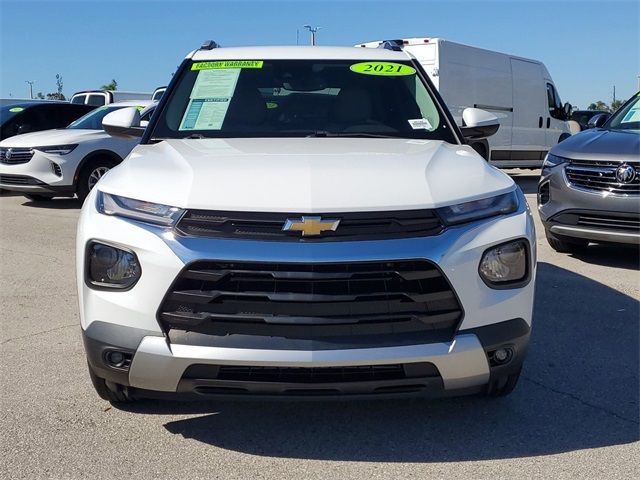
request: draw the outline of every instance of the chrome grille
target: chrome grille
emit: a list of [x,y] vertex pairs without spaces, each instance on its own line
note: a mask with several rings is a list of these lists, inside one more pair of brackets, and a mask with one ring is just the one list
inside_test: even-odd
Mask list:
[[1,147],[0,147],[0,163],[7,164],[21,164],[28,163],[33,156],[34,151],[30,148]]
[[[640,162],[593,161],[573,160],[565,168],[566,177],[571,185],[583,189],[600,192],[610,192],[614,194],[629,195],[636,195],[640,194]],[[631,182],[625,183],[619,182],[616,178],[616,170],[622,163],[634,166],[636,173],[635,177]]]

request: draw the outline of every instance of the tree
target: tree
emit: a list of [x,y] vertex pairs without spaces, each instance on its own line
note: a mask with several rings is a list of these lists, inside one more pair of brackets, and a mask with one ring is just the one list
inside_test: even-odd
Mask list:
[[61,75],[60,74],[56,74],[56,78],[57,92],[47,94],[47,99],[52,100],[66,100],[66,98],[62,92],[63,88],[63,80]]
[[110,90],[114,91],[117,90],[117,85],[118,87],[117,81],[114,79],[112,79],[112,81],[108,83],[101,86],[100,89],[105,90]]
[[603,101],[599,100],[590,104],[588,107],[589,110],[598,110],[607,112],[609,111],[609,107]]
[[612,101],[610,108],[611,112],[614,112],[620,108],[625,101],[623,100],[619,100],[615,99],[617,100]]
[[35,97],[37,99],[45,99],[45,97],[42,92],[38,92]]

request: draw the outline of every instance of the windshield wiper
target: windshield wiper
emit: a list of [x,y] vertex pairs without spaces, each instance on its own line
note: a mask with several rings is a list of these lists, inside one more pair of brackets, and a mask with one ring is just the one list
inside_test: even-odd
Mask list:
[[322,130],[318,130],[306,136],[307,138],[312,137],[346,137],[379,138],[402,138],[397,136],[381,134],[362,132],[331,132]]

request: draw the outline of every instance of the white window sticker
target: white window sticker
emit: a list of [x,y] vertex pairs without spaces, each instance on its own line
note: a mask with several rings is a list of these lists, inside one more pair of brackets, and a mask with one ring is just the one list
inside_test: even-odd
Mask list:
[[182,131],[187,130],[221,130],[231,99],[235,90],[238,78],[241,70],[236,68],[220,69],[200,70],[191,93],[189,103],[184,115],[179,129]]
[[630,109],[629,111],[623,119],[621,123],[625,123],[638,122],[640,121],[640,106],[638,106],[638,107]]
[[422,119],[409,119],[408,121],[413,130],[420,129],[432,130],[433,128],[431,124],[428,119],[424,118],[420,118]]

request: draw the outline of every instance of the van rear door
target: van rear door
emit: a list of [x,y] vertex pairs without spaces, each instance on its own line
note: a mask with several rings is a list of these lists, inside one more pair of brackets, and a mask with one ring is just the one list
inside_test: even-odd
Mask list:
[[513,149],[510,160],[530,166],[538,165],[546,153],[546,127],[545,122],[548,115],[546,87],[543,79],[542,68],[540,64],[511,57],[511,63],[513,87],[513,116],[512,139]]

